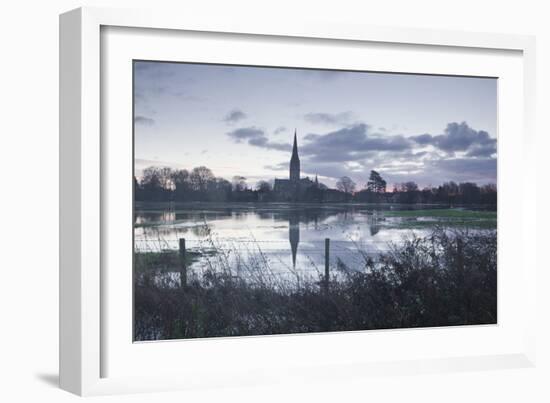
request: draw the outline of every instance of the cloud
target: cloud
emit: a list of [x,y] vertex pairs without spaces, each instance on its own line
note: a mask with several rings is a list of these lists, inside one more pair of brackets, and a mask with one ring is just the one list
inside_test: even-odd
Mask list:
[[329,178],[337,179],[343,176],[347,176],[352,177],[353,180],[357,182],[362,182],[361,178],[365,176],[362,172],[358,172],[352,173],[350,169],[344,165],[340,163],[328,163],[324,162],[322,163],[308,162],[303,164],[302,171],[306,172],[313,176],[313,175],[317,175]]
[[281,126],[277,127],[274,131],[274,134],[279,134],[284,132],[288,129],[287,128],[283,126]]
[[232,124],[242,120],[246,118],[247,116],[244,112],[238,109],[234,109],[228,113],[224,118],[223,121],[229,124]]
[[241,143],[245,141],[252,146],[275,150],[286,151],[291,150],[291,146],[289,143],[285,143],[273,142],[268,139],[263,130],[255,127],[246,127],[244,128],[240,128],[227,133],[227,135],[231,138],[237,143]]
[[331,125],[342,124],[346,124],[350,122],[353,118],[353,114],[348,111],[347,112],[335,113],[336,114],[326,113],[306,113],[303,117],[307,122],[315,124],[326,124]]
[[425,160],[422,165],[416,168],[416,171],[407,172],[403,172],[381,169],[384,177],[391,184],[414,180],[422,186],[432,185],[436,186],[448,181],[463,182],[474,182],[479,184],[490,183],[495,183],[497,178],[497,162],[496,158],[441,158],[433,160]]
[[[360,185],[366,183],[371,169],[377,170],[387,181],[389,185],[409,181],[415,181],[422,187],[429,185],[438,185],[446,181],[484,183],[495,182],[497,173],[496,140],[489,137],[486,132],[472,129],[465,123],[449,123],[442,134],[434,135],[427,133],[410,137],[382,134],[365,123],[357,123],[336,130],[323,133],[310,133],[299,139],[298,145],[303,175],[320,175],[330,183],[342,176],[349,176]],[[236,129],[226,134],[236,142],[266,149],[272,149],[290,152],[291,144],[272,142],[263,129],[252,126]],[[289,153],[284,159],[268,163],[264,168],[281,174],[288,170]]]
[[458,123],[454,122],[448,124],[443,134],[433,136],[429,134],[425,134],[411,137],[411,139],[420,145],[431,145],[453,156],[455,152],[465,152],[467,156],[476,157],[488,157],[496,153],[496,139],[489,137],[489,134],[484,130],[477,131],[468,126],[467,122]]
[[360,158],[364,158],[370,154],[382,151],[403,151],[408,150],[412,147],[412,143],[406,138],[402,136],[381,136],[370,133],[370,126],[364,123],[360,123],[331,132],[323,135],[315,134],[308,134],[303,138],[307,142],[301,147],[300,152],[312,160],[337,162],[338,161],[352,161]]
[[288,170],[289,168],[289,162],[287,161],[285,162],[281,162],[276,164],[270,165],[264,165],[264,169],[272,170],[275,171],[279,171]]
[[497,160],[494,158],[444,158],[428,162],[428,167],[441,171],[450,176],[453,175],[457,175],[461,178],[474,181],[483,179],[496,178],[497,170]]
[[496,140],[489,137],[488,133],[472,129],[465,123],[449,123],[441,135],[422,134],[410,137],[399,135],[384,135],[374,131],[367,123],[357,123],[340,129],[322,134],[311,133],[303,137],[298,146],[304,172],[317,173],[325,177],[336,178],[346,174],[358,183],[365,182],[371,169],[378,170],[389,183],[416,181],[422,186],[453,180],[458,182],[469,181],[484,183],[496,181]]
[[432,144],[433,140],[433,136],[429,134],[421,134],[423,135],[419,135],[410,137],[410,139],[411,139],[420,145],[428,145]]
[[248,127],[246,128],[240,128],[227,133],[227,135],[235,140],[235,142],[239,143],[245,140],[257,138],[266,136],[262,130],[255,127]]
[[494,145],[493,143],[481,145],[476,145],[469,150],[466,154],[466,156],[471,157],[490,157],[497,152],[496,145],[496,139]]
[[151,126],[155,124],[155,120],[151,118],[139,115],[136,115],[134,118],[134,123],[137,125],[147,126]]

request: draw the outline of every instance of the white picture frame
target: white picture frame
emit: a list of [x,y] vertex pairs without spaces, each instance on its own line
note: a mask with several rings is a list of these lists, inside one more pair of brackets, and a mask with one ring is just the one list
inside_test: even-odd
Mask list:
[[[398,351],[387,359],[367,360],[360,355],[346,361],[316,359],[308,353],[308,345],[319,345],[319,335],[248,338],[232,340],[186,341],[193,350],[202,351],[229,349],[266,357],[261,372],[256,370],[252,360],[237,364],[237,368],[222,365],[207,378],[208,368],[193,372],[188,371],[196,357],[185,363],[168,363],[168,356],[184,345],[178,342],[164,342],[161,347],[140,347],[143,359],[157,354],[170,370],[156,376],[146,373],[132,373],[122,366],[116,371],[107,370],[105,362],[113,350],[122,346],[113,344],[104,327],[111,326],[111,333],[116,332],[108,319],[112,306],[106,303],[109,292],[105,284],[106,251],[108,246],[103,235],[106,217],[102,207],[110,201],[107,195],[108,157],[104,147],[112,144],[101,135],[109,130],[102,109],[102,93],[110,91],[102,79],[102,30],[106,27],[165,30],[185,32],[251,36],[258,40],[284,38],[299,41],[316,40],[331,41],[331,46],[337,47],[344,43],[417,46],[443,50],[466,49],[481,55],[492,51],[515,52],[521,65],[521,80],[515,88],[524,92],[521,98],[521,132],[508,144],[520,146],[521,153],[512,157],[522,161],[524,172],[534,173],[534,95],[535,87],[534,38],[527,36],[373,27],[326,23],[293,25],[267,21],[217,21],[148,10],[116,10],[96,8],[81,8],[61,15],[60,20],[60,384],[62,388],[80,395],[108,394],[278,382],[286,382],[366,376],[370,374],[398,374],[533,366],[535,361],[535,318],[527,314],[521,324],[515,323],[498,328],[462,329],[443,329],[422,333],[423,329],[371,333],[371,339],[389,338],[415,344],[426,337],[440,343],[448,340],[514,336],[514,340],[497,350],[472,349],[445,351],[413,357]],[[529,242],[527,234],[534,233],[535,211],[529,208],[531,200],[523,200],[515,218],[503,215],[499,204],[499,236],[503,225],[515,225],[521,238],[514,255],[521,265],[522,282],[517,282],[524,312],[535,312],[536,269],[534,243]],[[304,353],[286,365],[266,353],[288,346]],[[323,335],[322,343],[357,343],[363,332]],[[521,185],[532,196],[536,178],[534,174],[522,176]],[[119,361],[133,361],[121,355]]]

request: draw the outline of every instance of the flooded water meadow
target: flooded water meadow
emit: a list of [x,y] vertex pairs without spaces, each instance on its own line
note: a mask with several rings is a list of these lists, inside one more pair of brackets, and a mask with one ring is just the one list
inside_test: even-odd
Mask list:
[[[325,264],[326,240],[329,240],[329,264],[335,266],[338,262],[353,270],[362,270],[366,258],[372,258],[411,237],[428,235],[435,226],[468,228],[474,230],[496,228],[496,212],[477,209],[451,208],[447,206],[386,204],[382,205],[355,204],[227,203],[136,203],[135,209],[134,238],[136,253],[151,253],[179,251],[180,239],[185,239],[186,251],[192,258],[187,269],[189,275],[198,275],[206,268],[220,265],[220,260],[230,270],[241,276],[251,276],[251,268],[269,267],[270,275],[286,276],[292,279],[317,277],[323,272]],[[177,279],[180,273],[176,270],[171,274],[163,273],[164,278]]]

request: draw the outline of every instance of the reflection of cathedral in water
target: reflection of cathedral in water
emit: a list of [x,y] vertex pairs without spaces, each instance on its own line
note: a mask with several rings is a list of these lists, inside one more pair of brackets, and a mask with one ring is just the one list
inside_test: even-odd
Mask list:
[[296,258],[300,236],[300,225],[299,214],[296,212],[291,212],[289,215],[289,240],[291,248],[293,269],[296,265]]
[[[142,246],[149,239],[154,246],[158,248],[159,239],[173,239],[186,238],[190,245],[199,245],[201,240],[208,239],[212,233],[212,229],[222,222],[241,221],[252,215],[260,220],[260,226],[267,221],[276,223],[277,239],[286,243],[286,234],[278,232],[286,230],[286,225],[279,225],[288,223],[288,237],[292,267],[295,268],[298,261],[298,252],[300,241],[302,241],[301,255],[307,260],[311,257],[309,253],[317,253],[323,240],[328,237],[338,242],[342,236],[341,228],[345,228],[348,232],[345,236],[352,232],[362,236],[369,235],[374,238],[384,227],[385,218],[383,213],[366,207],[350,205],[329,205],[301,204],[279,206],[251,211],[227,207],[213,208],[208,211],[207,216],[204,209],[185,209],[177,210],[172,206],[168,206],[163,210],[154,209],[146,210],[139,210],[134,212],[135,235]],[[231,234],[231,236],[246,238],[249,233],[245,234],[243,229],[243,233]],[[191,223],[194,225],[177,225],[181,223]],[[234,227],[243,228],[242,223]],[[289,258],[286,254],[285,260]]]
[[[308,233],[314,232],[318,234],[315,238],[320,241],[328,234],[322,232],[327,228],[326,224],[319,225],[319,220],[322,222],[329,217],[336,215],[341,217],[338,221],[342,224],[348,222],[356,222],[354,216],[360,213],[352,209],[348,209],[336,211],[331,211],[326,209],[309,208],[291,209],[283,214],[287,216],[289,229],[288,236],[291,250],[292,266],[295,270],[299,245],[300,241],[300,223],[306,224],[306,241],[310,241],[312,238],[307,236]],[[384,218],[382,214],[376,211],[364,211],[366,219],[360,227],[363,229],[368,229],[370,236],[376,236],[381,229]],[[313,228],[309,227],[309,223],[313,223]]]

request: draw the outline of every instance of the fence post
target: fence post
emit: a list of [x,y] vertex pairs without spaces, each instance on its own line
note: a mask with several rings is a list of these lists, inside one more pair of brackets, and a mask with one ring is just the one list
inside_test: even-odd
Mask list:
[[329,283],[329,264],[330,256],[329,252],[330,246],[330,239],[326,237],[325,242],[325,287],[326,291],[328,291]]
[[187,284],[187,277],[186,256],[186,251],[185,238],[180,238],[179,241],[179,250],[180,272],[180,283],[181,287],[185,287]]

